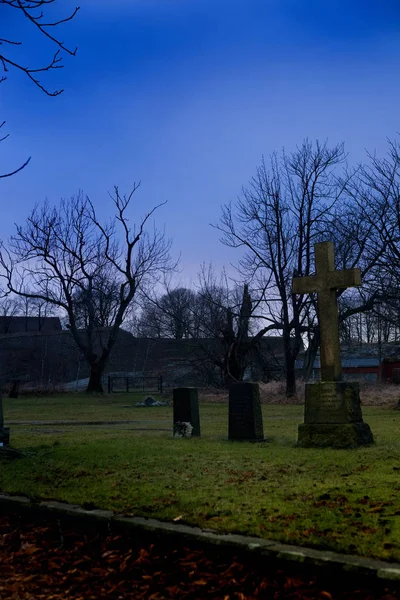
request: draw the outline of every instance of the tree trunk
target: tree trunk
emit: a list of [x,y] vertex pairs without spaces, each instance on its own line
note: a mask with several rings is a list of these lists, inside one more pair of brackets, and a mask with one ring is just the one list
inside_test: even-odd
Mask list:
[[296,389],[295,366],[295,359],[291,355],[286,357],[286,397],[296,397]]
[[9,397],[12,398],[18,398],[19,396],[20,380],[14,380],[12,384],[12,387],[9,393]]
[[288,335],[284,337],[284,352],[285,356],[286,378],[286,397],[290,398],[296,396],[296,386],[295,365],[295,361],[299,351],[299,345],[297,344],[293,348],[295,340]]
[[86,391],[88,393],[104,393],[102,382],[102,377],[104,370],[104,368],[97,364],[93,364],[95,365],[91,365],[91,369],[90,376],[88,384]]
[[224,378],[225,386],[229,389],[232,384],[243,380],[244,373],[246,368],[245,359],[246,351],[244,345],[239,343],[236,340],[230,347],[225,356],[224,363]]
[[314,364],[320,343],[320,331],[318,326],[315,331],[312,337],[309,341],[309,345],[305,353],[304,359],[303,374],[304,381],[308,382],[312,374]]

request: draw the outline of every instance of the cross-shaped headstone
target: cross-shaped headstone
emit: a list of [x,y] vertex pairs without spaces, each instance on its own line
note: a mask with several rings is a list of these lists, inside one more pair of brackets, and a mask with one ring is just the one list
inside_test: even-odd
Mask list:
[[293,278],[292,285],[293,294],[317,293],[317,308],[320,331],[320,347],[321,381],[339,381],[341,377],[341,368],[339,334],[339,324],[336,294],[336,290],[361,285],[361,274],[360,269],[356,268],[335,271],[334,260],[334,244],[330,242],[322,242],[314,245],[315,255],[316,275],[312,276],[298,277]]

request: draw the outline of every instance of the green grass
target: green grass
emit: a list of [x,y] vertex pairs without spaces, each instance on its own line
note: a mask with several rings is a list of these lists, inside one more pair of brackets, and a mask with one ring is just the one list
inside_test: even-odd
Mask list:
[[11,425],[11,444],[26,454],[24,458],[0,464],[0,489],[6,492],[81,504],[85,502],[131,515],[149,516],[169,521],[181,516],[180,522],[225,532],[239,532],[293,543],[400,561],[400,461],[399,412],[380,407],[363,407],[363,417],[374,433],[376,445],[355,450],[303,449],[295,447],[298,424],[302,422],[303,406],[263,405],[264,431],[268,441],[264,443],[233,443],[227,441],[228,408],[226,404],[200,404],[202,438],[174,439],[172,435],[172,408],[123,408],[143,398],[142,393],[138,399],[129,396],[98,397],[74,396],[5,400],[5,421],[48,420],[132,420],[136,423],[109,426]]
[[[80,421],[105,420],[116,421],[126,419],[137,418],[136,402],[141,402],[148,396],[163,401],[167,400],[156,393],[136,392],[127,394],[98,395],[94,394],[58,394],[40,397],[21,396],[16,399],[4,398],[5,415],[8,421],[21,420],[25,421],[44,420],[73,420]],[[135,409],[134,416],[132,410]]]

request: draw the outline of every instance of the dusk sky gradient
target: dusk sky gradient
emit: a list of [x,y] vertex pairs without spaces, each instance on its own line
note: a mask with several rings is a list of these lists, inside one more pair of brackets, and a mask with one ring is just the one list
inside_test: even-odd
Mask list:
[[[282,149],[294,150],[306,136],[333,144],[344,141],[352,164],[365,160],[365,150],[385,155],[387,137],[395,138],[400,129],[400,2],[381,0],[336,0],[328,3],[315,0],[83,0],[75,20],[60,27],[58,36],[70,48],[79,47],[75,58],[64,55],[64,68],[41,76],[41,81],[51,89],[66,89],[60,97],[48,98],[24,76],[14,70],[0,87],[0,123],[4,118],[10,138],[0,144],[0,172],[11,171],[32,155],[28,168],[10,178],[0,180],[1,209],[0,238],[6,239],[14,230],[14,222],[21,224],[35,204],[47,198],[53,203],[84,190],[103,216],[111,215],[112,205],[107,194],[117,184],[122,192],[129,192],[135,180],[143,182],[134,197],[134,214],[141,217],[157,203],[169,201],[154,214],[156,223],[173,241],[172,256],[182,253],[180,283],[187,284],[194,280],[202,262],[212,261],[217,271],[241,255],[219,243],[220,233],[208,225],[219,221],[221,205],[234,200],[253,175],[263,156]],[[23,46],[14,50],[14,56],[31,65],[46,62],[54,50],[10,8],[1,8],[0,36],[23,40]],[[69,0],[58,0],[55,15],[66,16],[77,5]]]

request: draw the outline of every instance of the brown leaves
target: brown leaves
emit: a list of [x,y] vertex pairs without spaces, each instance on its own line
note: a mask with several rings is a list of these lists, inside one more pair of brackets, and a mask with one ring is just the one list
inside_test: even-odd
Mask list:
[[[165,546],[144,544],[134,537],[113,534],[109,532],[102,535],[94,528],[69,525],[50,520],[44,526],[26,522],[15,515],[0,518],[0,598],[15,600],[124,600],[204,599],[209,598],[215,600],[256,600],[267,598],[274,600],[288,599],[295,600],[378,600],[397,600],[390,592],[383,596],[364,590],[338,591],[318,583],[317,579],[293,575],[289,572],[273,569],[266,560],[260,569],[253,561],[245,563],[237,558],[222,554],[222,549],[207,552],[187,546],[177,548],[169,542]],[[312,531],[304,530],[304,536],[310,535]]]
[[29,556],[37,552],[40,552],[41,549],[38,547],[28,543],[26,543],[21,545],[20,552],[25,554]]
[[256,478],[256,473],[253,471],[240,471],[228,469],[227,473],[231,476],[223,483],[228,484],[241,484],[249,482],[249,480]]

